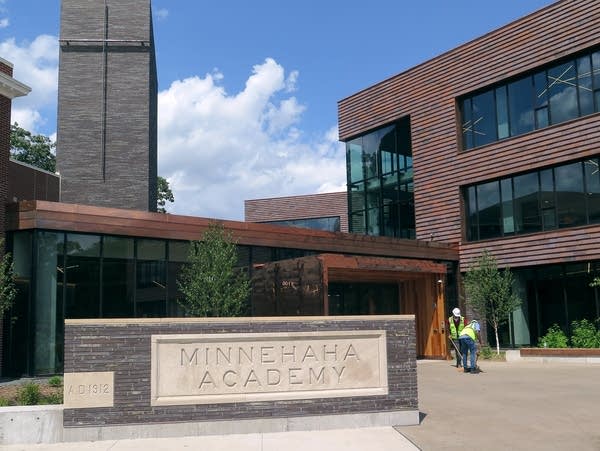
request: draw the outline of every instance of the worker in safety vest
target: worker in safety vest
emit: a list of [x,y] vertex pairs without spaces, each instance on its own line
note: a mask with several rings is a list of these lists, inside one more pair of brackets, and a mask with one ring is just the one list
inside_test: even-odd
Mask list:
[[[448,319],[449,328],[448,326],[449,334],[449,338],[453,340],[454,343],[457,347],[459,344],[459,335],[463,330],[466,324],[464,316],[461,316],[461,312],[459,308],[454,308],[452,311],[452,315]],[[459,352],[455,352],[456,354],[456,366],[457,368],[461,366],[461,357]]]
[[[463,367],[465,373],[477,373],[476,358],[477,348],[476,341],[481,344],[480,333],[480,326],[477,320],[472,320],[468,325],[464,327],[462,331],[459,335],[460,348],[463,359]],[[467,366],[467,354],[470,353],[470,367]]]

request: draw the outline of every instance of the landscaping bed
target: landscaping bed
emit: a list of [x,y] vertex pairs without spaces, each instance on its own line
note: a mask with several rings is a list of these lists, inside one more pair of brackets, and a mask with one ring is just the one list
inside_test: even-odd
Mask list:
[[50,378],[49,380],[37,381],[13,381],[0,384],[0,407],[5,406],[32,405],[63,404],[63,393],[62,378]]

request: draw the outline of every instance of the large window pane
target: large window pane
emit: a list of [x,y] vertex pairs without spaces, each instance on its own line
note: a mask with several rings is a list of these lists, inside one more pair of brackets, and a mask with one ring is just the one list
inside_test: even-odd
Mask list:
[[166,315],[166,299],[167,295],[166,284],[166,242],[158,240],[138,240],[137,245],[137,263],[136,272],[137,276],[136,285],[136,316],[141,317],[160,317]]
[[548,115],[548,85],[546,71],[542,71],[534,75],[534,79],[535,91],[534,104],[536,124],[535,127],[540,128],[547,127],[549,122]]
[[466,191],[466,197],[465,202],[467,222],[467,240],[479,240],[478,225],[477,199],[476,197],[476,187],[471,185]]
[[509,108],[510,124],[510,130],[511,136],[516,136],[534,130],[534,115],[532,105],[533,89],[531,77],[525,77],[508,85]]
[[36,243],[37,247],[35,269],[36,267],[33,336],[33,373],[38,374],[54,374],[61,370],[63,358],[63,327],[62,292],[64,268],[64,237],[63,233],[45,232],[38,232],[36,236]]
[[364,179],[363,171],[362,156],[362,138],[358,138],[347,143],[347,154],[348,164],[349,178],[351,182],[355,182],[360,181]]
[[512,235],[515,230],[514,219],[513,200],[512,183],[512,179],[505,179],[501,181],[502,210],[502,217],[503,235]]
[[592,158],[584,161],[586,194],[587,198],[589,223],[595,223],[600,222],[600,163],[598,158]]
[[480,239],[484,239],[501,236],[501,218],[500,201],[499,182],[496,181],[479,185],[477,188],[478,212],[479,216],[479,227]]
[[557,228],[555,200],[553,170],[549,169],[540,172],[540,182],[541,186],[540,197],[540,206],[542,217],[543,230],[549,230]]
[[563,275],[562,270],[560,265],[553,265],[540,268],[537,271],[537,287],[539,318],[539,330],[540,336],[544,335],[553,324],[558,324],[566,333],[568,329],[566,314],[566,308],[564,298]]
[[595,92],[595,111],[600,111],[600,103],[599,99],[600,95],[600,51],[594,52],[591,56],[592,61],[593,79],[593,84]]
[[126,238],[106,236],[103,243],[103,252],[102,275],[103,285],[102,316],[106,318],[134,317],[135,269],[133,257],[134,255],[134,240],[130,238]]
[[497,134],[496,109],[494,99],[494,91],[492,90],[473,97],[472,104],[473,126],[473,134],[475,146],[481,146],[493,142],[497,140]]
[[65,278],[65,318],[99,318],[100,312],[100,236],[91,235],[67,234],[66,241],[67,254],[64,268]]
[[548,70],[549,96],[550,113],[551,123],[556,124],[578,117],[578,104],[576,84],[576,68],[574,60]]
[[508,108],[508,104],[506,86],[502,86],[496,89],[496,103],[497,125],[497,133],[498,139],[503,139],[508,137],[509,135]]
[[538,172],[514,177],[514,204],[515,222],[517,233],[526,233],[541,231],[541,221],[539,209],[539,189]]
[[461,113],[462,122],[461,126],[462,130],[462,134],[463,149],[470,149],[474,147],[473,134],[473,127],[472,102],[470,97],[463,100],[460,107]]
[[586,55],[577,60],[577,75],[578,79],[577,83],[578,87],[579,101],[580,115],[585,115],[592,114],[594,110],[592,79],[590,56]]
[[555,168],[555,176],[557,203],[557,211],[559,227],[570,227],[585,224],[586,220],[585,198],[583,188],[583,174],[582,163],[578,162],[570,165],[560,166]]

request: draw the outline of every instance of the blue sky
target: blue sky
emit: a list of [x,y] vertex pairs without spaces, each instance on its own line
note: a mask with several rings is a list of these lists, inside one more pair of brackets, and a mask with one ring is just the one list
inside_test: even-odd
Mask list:
[[[153,0],[159,84],[159,173],[169,179],[177,202],[168,208],[169,212],[230,219],[243,219],[243,199],[332,191],[345,188],[344,147],[337,142],[337,101],[360,90],[552,3],[548,0],[514,0],[496,1],[454,0],[404,1],[308,0],[292,2],[270,0],[205,2],[194,0]],[[60,0],[0,0],[0,56],[15,64],[15,77],[33,88],[31,95],[13,102],[13,119],[35,132],[54,136],[56,129],[56,85]]]

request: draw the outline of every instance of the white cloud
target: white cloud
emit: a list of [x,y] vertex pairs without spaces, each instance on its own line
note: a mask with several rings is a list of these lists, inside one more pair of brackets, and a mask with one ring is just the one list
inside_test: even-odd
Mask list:
[[243,219],[243,199],[325,192],[345,189],[345,154],[343,145],[338,142],[335,127],[317,137],[307,137],[300,128],[301,117],[306,108],[295,97],[288,96],[298,79],[298,72],[293,72],[286,78],[284,68],[269,57],[261,64],[255,66],[242,91],[229,95],[221,83],[224,75],[218,71],[206,75],[173,82],[169,88],[159,93],[159,174],[168,179],[176,200],[170,212],[228,219]]
[[[12,121],[18,121],[19,124],[33,132],[37,132],[39,127],[45,124],[45,115],[43,111],[46,107],[54,109],[56,105],[58,78],[58,41],[55,36],[41,35],[30,42],[17,43],[14,37],[0,42],[0,56],[14,64],[14,78],[32,88],[32,90],[27,96],[14,99],[12,111],[13,116]],[[48,124],[54,128],[56,124]]]
[[154,14],[159,21],[167,18],[169,14],[169,12],[166,8],[163,8],[156,10]]
[[10,23],[8,18],[4,18],[0,19],[0,29],[5,28],[7,28],[10,24]]

